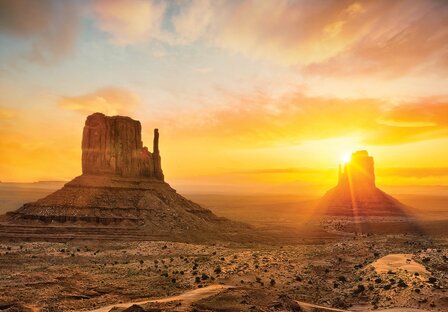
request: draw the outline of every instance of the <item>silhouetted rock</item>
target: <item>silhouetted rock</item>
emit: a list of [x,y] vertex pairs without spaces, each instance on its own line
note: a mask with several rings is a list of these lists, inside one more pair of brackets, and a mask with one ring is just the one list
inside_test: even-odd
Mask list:
[[373,157],[369,156],[367,151],[364,150],[355,152],[351,156],[351,160],[345,164],[342,172],[340,167],[338,186],[342,188],[349,188],[364,189],[375,188],[375,184],[374,163]]
[[358,151],[352,154],[350,161],[346,163],[343,167],[339,166],[339,178],[338,185],[334,188],[328,191],[320,201],[319,206],[324,214],[339,216],[403,216],[407,215],[405,206],[396,199],[377,188],[375,184],[374,163],[373,157],[369,156],[367,151]]

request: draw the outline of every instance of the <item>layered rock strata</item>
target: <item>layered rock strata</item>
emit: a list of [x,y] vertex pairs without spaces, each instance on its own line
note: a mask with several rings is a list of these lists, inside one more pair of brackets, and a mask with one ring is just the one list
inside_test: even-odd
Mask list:
[[125,177],[152,177],[162,180],[164,178],[162,169],[158,144],[159,136],[158,129],[154,129],[154,145],[152,154],[143,144],[141,137],[141,126],[140,122],[127,117],[120,116],[108,117],[100,113],[96,113],[87,117],[83,131],[82,146],[82,170],[83,174],[110,174]]
[[21,225],[32,224],[67,226],[101,226],[139,229],[145,235],[188,238],[197,235],[210,236],[210,233],[220,234],[246,228],[246,226],[214,215],[210,210],[203,208],[180,195],[164,181],[159,148],[159,131],[154,129],[153,151],[151,153],[143,144],[141,138],[141,123],[130,118],[120,116],[108,117],[98,112],[87,117],[82,137],[82,175],[65,184],[63,188],[35,202],[25,204],[15,212],[9,213],[7,217],[10,222]]

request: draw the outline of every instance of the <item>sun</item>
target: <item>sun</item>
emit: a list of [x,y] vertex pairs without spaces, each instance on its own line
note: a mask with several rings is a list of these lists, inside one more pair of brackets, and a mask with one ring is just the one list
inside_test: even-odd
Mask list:
[[342,163],[343,164],[344,164],[348,163],[351,159],[351,157],[349,153],[346,153],[342,154],[340,159]]

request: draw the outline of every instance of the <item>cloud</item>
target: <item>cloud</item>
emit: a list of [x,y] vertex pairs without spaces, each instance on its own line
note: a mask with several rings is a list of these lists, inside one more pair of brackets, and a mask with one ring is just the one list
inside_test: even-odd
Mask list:
[[369,3],[363,16],[364,20],[362,24],[366,29],[352,44],[348,45],[341,51],[322,61],[306,65],[302,70],[307,74],[313,74],[325,76],[355,76],[378,75],[389,78],[395,78],[413,72],[418,73],[429,69],[431,73],[446,73],[448,66],[446,61],[448,57],[448,34],[446,30],[448,17],[448,5],[442,1],[420,1],[410,5],[405,1],[377,1]]
[[214,18],[215,10],[212,3],[208,0],[196,0],[188,3],[182,7],[180,13],[174,16],[172,20],[178,43],[187,44],[194,42],[206,34]]
[[[232,103],[230,107],[213,113],[207,111],[205,118],[197,128],[192,127],[193,135],[200,136],[214,134],[224,142],[241,146],[288,144],[297,144],[309,139],[321,139],[353,135],[375,125],[375,121],[371,116],[378,116],[381,111],[380,107],[382,102],[371,99],[363,99],[355,101],[329,98],[309,97],[301,93],[294,93],[278,99],[272,98],[264,94],[260,94],[252,96],[243,96],[236,99],[229,98],[228,102]],[[196,112],[195,116],[202,116]]]
[[218,46],[251,57],[266,59],[282,64],[295,66],[306,75],[338,76],[343,75],[357,76],[368,75],[380,75],[384,77],[396,77],[414,71],[429,69],[438,72],[446,72],[448,55],[448,34],[446,30],[448,17],[448,5],[442,1],[420,1],[412,5],[405,1],[291,1],[263,1],[263,5],[254,1],[245,1],[229,3],[223,8],[215,3],[215,15],[212,20],[214,25],[210,26],[209,40]]
[[367,143],[383,142],[383,144],[390,144],[420,141],[437,138],[444,138],[448,137],[448,100],[444,99],[439,99],[429,98],[410,103],[404,103],[392,107],[384,111],[376,119],[378,125],[374,130],[369,133],[365,139]]
[[364,11],[360,4],[355,4],[351,1],[314,1],[310,2],[281,0],[279,1],[263,1],[263,4],[253,1],[234,2],[223,10],[217,11],[216,21],[210,39],[217,45],[223,48],[252,57],[267,59],[279,63],[289,65],[314,63],[319,62],[335,55],[353,42],[366,31],[363,25]]
[[79,19],[78,10],[74,3],[51,0],[34,1],[20,0],[0,0],[0,34],[23,40],[30,43],[28,49],[25,53],[25,57],[31,61],[48,64],[61,59],[70,54],[73,50],[78,33],[78,27]]
[[112,37],[112,42],[117,45],[124,46],[143,42],[155,37],[160,33],[160,28],[166,8],[164,2],[157,2],[141,0],[97,0],[94,5],[94,11],[97,17],[97,24],[100,30],[109,33]]
[[40,1],[12,0],[1,0],[0,5],[0,33],[30,42],[27,57],[33,61],[48,62],[61,59],[72,52],[79,30],[80,17],[86,17],[84,9],[92,9],[96,27],[109,35],[112,43],[121,46],[145,43],[154,40],[170,45],[189,45],[197,42],[251,58],[260,59],[297,68],[301,74],[326,77],[365,76],[378,75],[384,78],[394,78],[410,73],[445,74],[448,68],[448,34],[447,30],[448,8],[446,2],[437,0],[419,1],[410,5],[408,1],[391,1],[387,0],[367,1],[344,0],[334,1],[323,0],[305,1],[274,0],[256,1],[191,0],[166,2],[153,0],[98,0],[85,4],[75,1],[44,0]]
[[60,107],[69,110],[77,111],[83,114],[87,114],[95,112],[101,112],[108,115],[114,115],[121,114],[128,115],[134,108],[140,104],[140,99],[133,93],[125,89],[114,87],[108,87],[106,88],[102,88],[88,94],[78,96],[62,97],[58,103]]
[[409,103],[395,106],[385,112],[383,116],[383,120],[397,123],[398,124],[392,126],[415,127],[435,126],[433,127],[442,126],[448,126],[448,103],[446,100],[434,98],[429,98],[416,103]]
[[438,138],[448,138],[448,99],[417,99],[409,103],[392,104],[384,100],[374,99],[345,99],[325,97],[314,97],[298,92],[278,98],[273,98],[264,94],[259,94],[252,96],[227,97],[228,107],[214,112],[209,111],[199,112],[195,111],[193,117],[184,119],[199,122],[188,124],[175,122],[169,118],[165,121],[180,134],[195,137],[214,136],[219,139],[222,144],[241,147],[259,147],[279,145],[290,145],[299,144],[305,141],[338,138],[355,138],[365,144],[374,145],[381,145],[400,144],[428,140]]
[[414,177],[418,178],[435,177],[441,177],[448,176],[448,167],[430,167],[428,168],[380,168],[376,169],[378,175],[384,176],[405,177]]
[[265,168],[267,169],[248,170],[244,171],[236,172],[236,174],[250,174],[248,175],[255,174],[255,175],[262,174],[300,174],[304,175],[313,174],[327,174],[333,172],[334,172],[334,168],[328,169],[305,168]]
[[441,0],[420,1],[412,5],[405,1],[380,0],[376,1],[355,1],[351,0],[329,1],[325,0],[305,1],[271,0],[261,1],[226,1],[192,0],[179,2],[168,2],[165,7],[156,1],[148,2],[135,1],[123,8],[123,1],[101,1],[100,25],[102,29],[112,34],[117,44],[130,44],[155,39],[172,45],[183,44],[191,44],[197,41],[248,57],[266,60],[285,65],[294,66],[306,75],[329,76],[348,76],[377,75],[394,78],[415,71],[446,72],[448,55],[448,34],[446,28],[448,17],[448,5]]

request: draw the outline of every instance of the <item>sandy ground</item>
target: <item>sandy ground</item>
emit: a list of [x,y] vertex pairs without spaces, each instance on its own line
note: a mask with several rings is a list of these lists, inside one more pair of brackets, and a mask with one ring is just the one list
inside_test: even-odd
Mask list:
[[[135,303],[140,305],[131,307],[131,311],[322,311],[328,308],[346,311],[384,311],[393,312],[448,311],[448,223],[440,221],[448,214],[448,196],[414,195],[408,203],[406,197],[398,198],[409,204],[418,203],[419,215],[426,218],[424,222],[405,224],[400,220],[383,219],[370,223],[361,220],[356,224],[344,219],[333,219],[322,222],[322,230],[317,231],[307,225],[308,207],[314,199],[285,196],[224,196],[202,195],[190,198],[214,210],[217,214],[248,222],[277,238],[273,242],[243,243],[190,244],[164,241],[143,242],[131,241],[96,241],[92,240],[57,242],[38,242],[15,241],[0,236],[0,311],[90,311],[99,309],[118,312]],[[23,190],[8,185],[0,188],[0,208],[15,209],[25,197],[31,200],[42,197],[42,192],[50,192],[51,185],[40,190],[34,187]],[[291,230],[299,224],[303,227],[299,230]],[[367,233],[354,236],[355,231]]]
[[[361,306],[368,310],[403,307],[424,309],[432,311],[446,311],[448,307],[447,281],[448,263],[448,240],[443,238],[431,239],[427,237],[400,235],[364,236],[345,237],[335,240],[293,245],[191,244],[168,242],[77,242],[58,243],[38,242],[1,242],[0,248],[0,311],[29,311],[24,307],[35,307],[35,311],[89,311],[106,307],[105,312],[115,304],[140,302],[146,310],[201,311],[297,311],[297,301],[345,310]],[[391,265],[395,271],[374,270],[381,264],[381,269]],[[201,290],[209,286],[220,291],[216,293]],[[408,270],[400,264],[411,265],[419,270]],[[219,284],[234,287],[229,289],[220,288]],[[200,292],[190,292],[196,289]]]
[[144,305],[150,303],[167,303],[176,301],[181,302],[183,307],[188,307],[194,302],[217,294],[226,289],[231,288],[235,286],[219,285],[210,285],[205,287],[191,290],[185,292],[178,295],[161,298],[157,299],[138,301],[134,301],[126,303],[116,304],[111,305],[90,311],[91,312],[107,312],[119,308],[128,308],[134,305]]
[[372,263],[376,273],[381,274],[392,272],[392,274],[396,274],[402,271],[407,272],[412,275],[418,276],[422,279],[427,279],[430,274],[431,274],[422,264],[418,263],[412,259],[413,254],[390,254],[379,259]]

